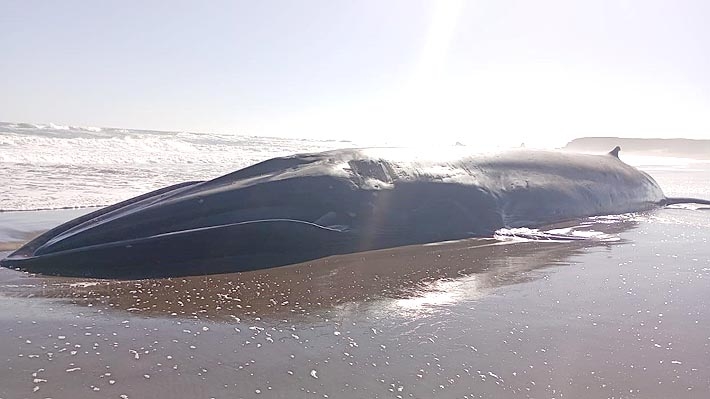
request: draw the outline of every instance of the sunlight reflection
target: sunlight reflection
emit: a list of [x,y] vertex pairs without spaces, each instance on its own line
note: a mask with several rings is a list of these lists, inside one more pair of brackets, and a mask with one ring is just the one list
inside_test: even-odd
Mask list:
[[408,297],[394,300],[390,305],[388,310],[406,317],[423,316],[432,313],[445,306],[455,304],[465,300],[475,299],[482,296],[480,283],[477,275],[471,275],[458,279],[448,280],[438,280],[425,285]]

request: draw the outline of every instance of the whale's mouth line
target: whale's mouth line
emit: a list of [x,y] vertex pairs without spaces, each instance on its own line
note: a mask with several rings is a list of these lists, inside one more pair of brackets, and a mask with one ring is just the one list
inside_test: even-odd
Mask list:
[[303,226],[326,232],[337,233],[347,233],[346,226],[329,227],[306,221],[290,219],[260,219],[212,226],[189,229],[124,240],[113,241],[105,243],[91,245],[87,245],[76,248],[72,248],[59,251],[55,251],[44,254],[28,255],[17,251],[16,254],[20,257],[27,259],[38,257],[49,257],[62,256],[105,248],[109,248],[124,247],[129,249],[136,245],[144,244],[147,242],[183,236],[188,236],[222,229],[257,226],[267,226],[273,224],[290,224]]

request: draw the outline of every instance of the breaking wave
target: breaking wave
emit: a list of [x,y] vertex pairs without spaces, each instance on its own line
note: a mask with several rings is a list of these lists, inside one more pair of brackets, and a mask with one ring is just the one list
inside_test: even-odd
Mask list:
[[207,180],[270,158],[302,152],[318,151],[355,146],[352,142],[242,136],[238,135],[69,126],[52,124],[10,123],[0,122],[0,187],[0,211],[67,209],[100,206],[117,202],[156,188],[188,180]]

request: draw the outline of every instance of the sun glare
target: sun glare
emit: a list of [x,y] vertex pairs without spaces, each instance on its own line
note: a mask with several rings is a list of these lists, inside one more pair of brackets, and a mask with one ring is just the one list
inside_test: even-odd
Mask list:
[[470,10],[462,0],[433,2],[430,12],[429,28],[421,38],[417,60],[399,86],[383,88],[365,98],[315,105],[269,123],[264,131],[272,133],[287,132],[298,137],[348,138],[361,145],[449,146],[460,143],[482,151],[503,147],[558,148],[577,137],[594,136],[663,137],[676,134],[692,137],[702,130],[710,130],[710,119],[704,118],[706,102],[691,90],[653,76],[634,75],[586,64],[566,64],[526,59],[508,63],[485,59],[463,59],[470,68],[453,67],[461,63],[461,57],[475,57],[477,53],[476,42],[466,43],[468,52],[450,51],[467,19],[463,13]]

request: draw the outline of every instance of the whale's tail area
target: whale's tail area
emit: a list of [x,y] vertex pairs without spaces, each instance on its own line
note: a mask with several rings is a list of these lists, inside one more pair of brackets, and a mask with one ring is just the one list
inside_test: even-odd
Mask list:
[[677,204],[685,204],[689,203],[691,204],[710,205],[710,200],[686,197],[670,197],[664,199],[661,204],[663,206]]
[[[659,205],[664,206],[678,204],[689,204],[710,205],[710,200],[688,197],[668,197],[660,201]],[[621,150],[621,146],[617,146],[609,152],[608,155],[619,158],[619,153]]]

